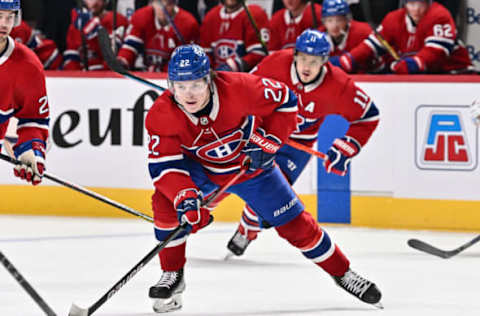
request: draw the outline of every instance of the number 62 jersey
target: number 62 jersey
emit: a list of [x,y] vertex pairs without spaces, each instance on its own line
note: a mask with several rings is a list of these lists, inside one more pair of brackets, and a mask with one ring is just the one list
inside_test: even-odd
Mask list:
[[[294,93],[284,84],[277,81],[244,73],[216,72],[211,89],[211,99],[208,105],[198,113],[193,114],[189,113],[176,103],[170,90],[165,92],[155,101],[146,118],[146,127],[150,138],[149,145],[149,171],[155,187],[172,201],[180,190],[196,187],[191,178],[189,164],[194,161],[201,165],[202,169],[215,184],[222,185],[230,178],[232,173],[238,172],[245,156],[243,150],[253,132],[258,128],[266,134],[275,138],[282,144],[296,127],[297,99]],[[257,175],[261,170],[242,177],[240,181],[246,180]]]
[[327,62],[323,67],[318,77],[311,83],[304,85],[299,79],[294,61],[294,49],[284,49],[271,54],[252,70],[252,74],[268,77],[285,83],[294,91],[298,98],[298,108],[297,127],[290,137],[294,141],[300,142],[308,146],[312,146],[316,140],[319,129],[325,117],[330,114],[339,114],[351,123],[346,134],[359,142],[363,148],[379,123],[379,111],[369,96],[355,84],[352,78],[340,69]]

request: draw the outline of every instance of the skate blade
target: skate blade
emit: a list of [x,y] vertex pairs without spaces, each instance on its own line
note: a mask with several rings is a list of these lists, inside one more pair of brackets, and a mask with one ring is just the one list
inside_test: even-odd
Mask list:
[[224,259],[224,261],[227,261],[236,256],[235,255],[235,254],[229,251],[228,252],[225,256]]
[[182,308],[182,299],[181,294],[175,294],[171,297],[166,299],[153,299],[153,310],[157,313],[164,313],[173,311],[178,310]]
[[383,304],[380,302],[373,304],[372,305],[379,309],[383,310],[384,308]]

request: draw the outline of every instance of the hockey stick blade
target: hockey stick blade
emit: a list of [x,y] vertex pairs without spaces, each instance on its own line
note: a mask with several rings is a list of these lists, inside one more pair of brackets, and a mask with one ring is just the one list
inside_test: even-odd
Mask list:
[[88,316],[90,315],[88,309],[85,309],[80,307],[73,303],[70,309],[68,316]]
[[413,248],[424,252],[430,254],[437,256],[441,258],[447,259],[458,254],[459,253],[480,241],[480,235],[470,241],[459,247],[455,249],[449,251],[440,249],[433,246],[427,243],[417,239],[411,239],[407,241],[408,245]]
[[103,27],[99,27],[98,34],[98,42],[104,59],[107,65],[111,70],[124,76],[130,78],[139,82],[147,85],[162,92],[166,90],[165,88],[158,85],[152,82],[139,77],[132,74],[118,61],[112,49],[108,32]]

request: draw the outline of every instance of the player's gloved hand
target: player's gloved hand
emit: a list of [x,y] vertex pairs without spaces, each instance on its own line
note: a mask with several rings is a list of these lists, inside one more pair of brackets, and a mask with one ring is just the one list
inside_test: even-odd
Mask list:
[[187,222],[187,231],[193,233],[206,226],[210,223],[210,213],[207,208],[201,207],[202,197],[201,193],[195,189],[184,189],[178,193],[174,200],[174,206],[177,212],[178,221],[182,224]]
[[264,170],[272,168],[276,152],[281,148],[281,142],[273,136],[269,135],[266,136],[264,129],[258,128],[251,136],[248,144],[244,147],[243,151],[250,159],[248,172],[253,172],[259,169],[264,169]]
[[87,9],[85,8],[81,8],[83,9],[75,9],[77,16],[74,22],[74,27],[79,30],[83,30],[83,29],[92,18],[93,16],[91,12]]
[[354,58],[351,54],[351,53],[348,52],[343,54],[339,57],[339,65],[345,72],[350,73],[354,72],[356,68],[356,64]]
[[34,139],[15,146],[14,151],[15,157],[23,164],[15,166],[14,171],[14,175],[20,178],[32,183],[33,185],[37,185],[41,183],[43,174],[45,169],[45,143],[38,139]]
[[361,149],[361,145],[356,140],[348,136],[343,137],[335,139],[331,147],[326,154],[327,158],[324,162],[324,166],[328,174],[329,173],[334,173],[338,175],[343,176],[347,173],[349,163],[351,159],[359,153]]
[[87,23],[83,29],[83,33],[84,33],[87,39],[87,40],[91,40],[93,38],[97,36],[99,27],[101,26],[101,21],[99,17],[95,17],[91,19],[87,22]]
[[400,59],[400,60],[393,62],[390,66],[392,72],[396,74],[414,74],[422,72],[426,71],[425,70],[425,64],[419,57],[415,56],[413,57],[405,57]]
[[470,107],[470,112],[473,122],[478,126],[480,126],[480,100],[478,99],[475,99]]

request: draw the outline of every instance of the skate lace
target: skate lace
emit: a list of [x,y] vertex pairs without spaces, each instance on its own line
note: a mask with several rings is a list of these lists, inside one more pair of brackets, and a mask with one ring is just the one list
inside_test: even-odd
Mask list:
[[340,281],[343,287],[352,293],[361,297],[369,287],[371,284],[371,282],[362,277],[353,271],[349,270],[345,274],[341,279]]
[[161,278],[156,285],[158,287],[168,287],[168,288],[172,287],[175,283],[177,279],[177,272],[173,271],[174,272],[169,272],[167,271],[162,274]]

